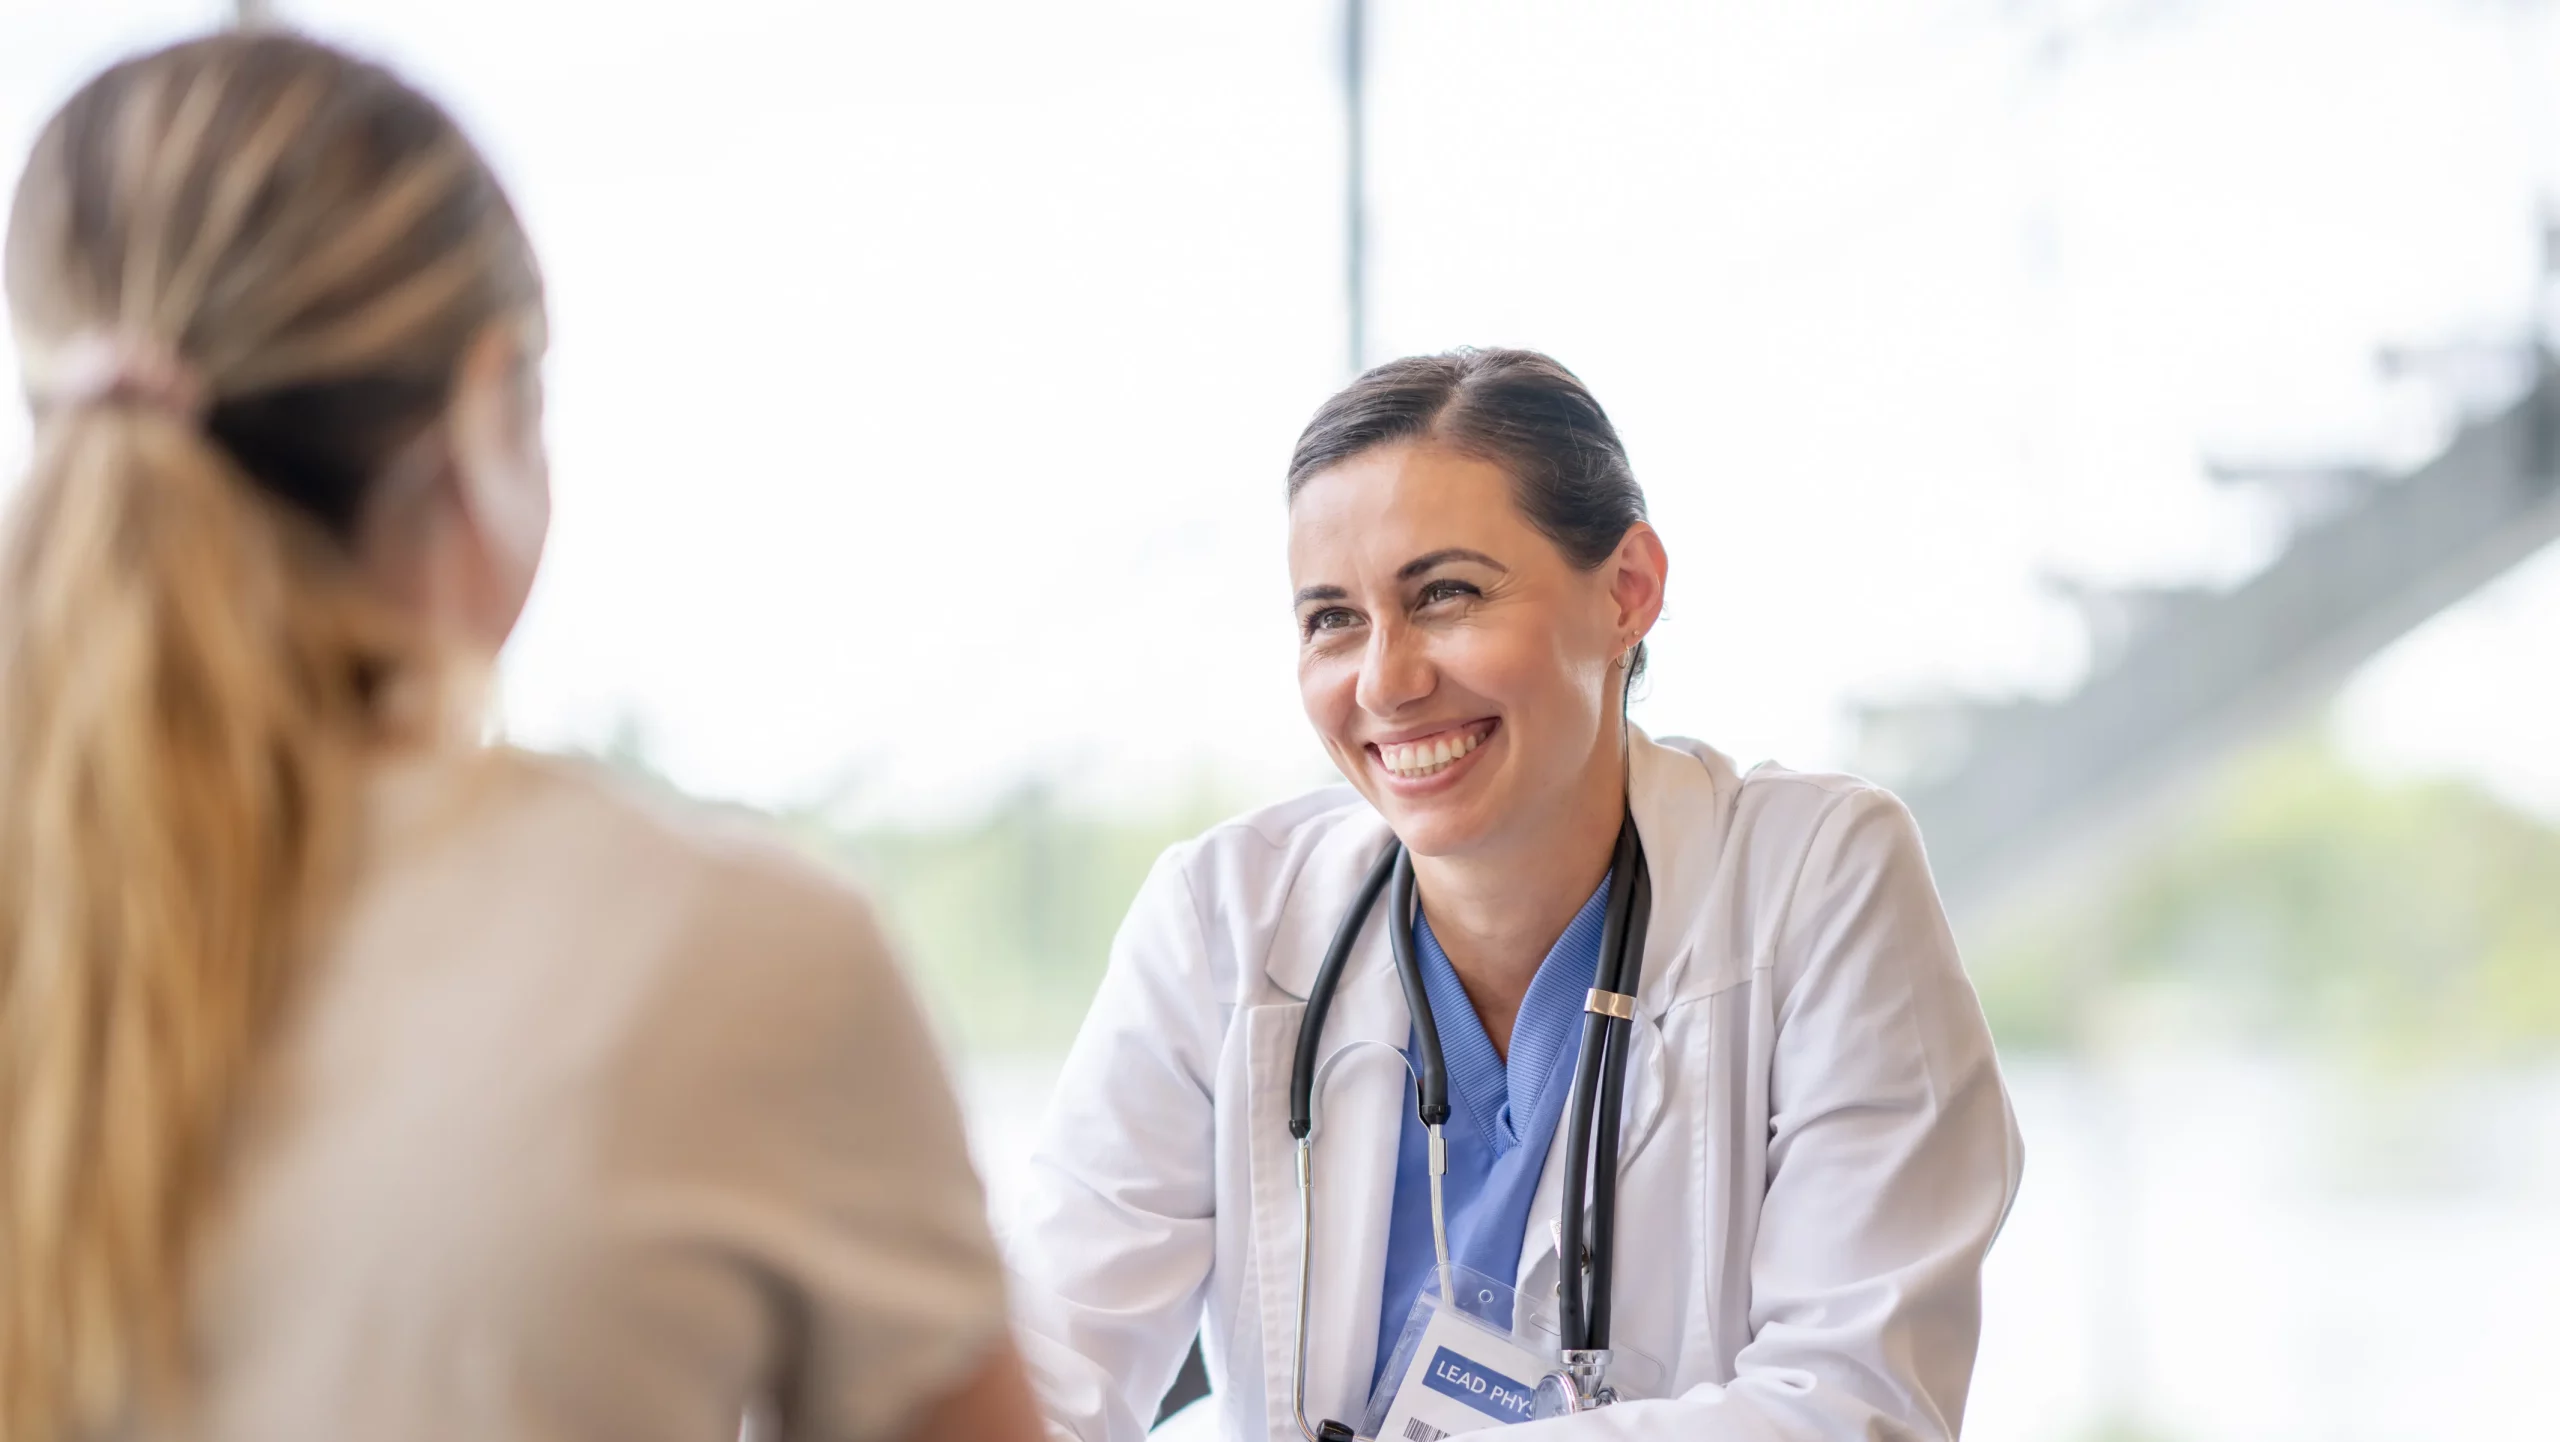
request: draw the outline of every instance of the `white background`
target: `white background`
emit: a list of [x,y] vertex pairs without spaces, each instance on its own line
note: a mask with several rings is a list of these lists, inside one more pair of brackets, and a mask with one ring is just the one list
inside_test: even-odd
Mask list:
[[[513,0],[301,0],[285,13],[389,57],[448,98],[499,161],[553,276],[559,521],[554,554],[508,671],[508,724],[534,742],[595,744],[630,724],[686,783],[718,794],[947,815],[1041,772],[1108,806],[1144,807],[1209,775],[1246,797],[1323,775],[1294,703],[1278,480],[1297,425],[1343,373],[1338,107],[1333,6],[1099,3],[580,5]],[[1945,689],[2067,689],[2086,660],[2075,621],[2046,583],[2232,579],[2282,540],[2269,506],[2204,480],[2203,455],[2420,457],[2451,418],[2445,393],[2377,378],[2377,346],[2515,333],[2535,308],[2534,204],[2554,165],[2549,8],[2439,0],[1771,6],[1388,2],[1374,8],[1375,355],[1477,342],[1541,346],[1582,371],[1621,423],[1675,560],[1645,724],[1805,765],[1849,760],[1849,704]],[[2560,768],[2544,743],[2560,694],[2559,563],[2546,560],[2386,657],[2349,689],[2340,728],[2377,765],[2460,770],[2560,810]],[[93,63],[211,13],[207,6],[0,0],[0,141],[11,152]]]

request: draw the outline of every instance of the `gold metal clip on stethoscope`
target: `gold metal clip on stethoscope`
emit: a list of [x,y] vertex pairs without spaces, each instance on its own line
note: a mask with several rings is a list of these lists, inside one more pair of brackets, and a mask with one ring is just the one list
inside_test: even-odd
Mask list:
[[[1567,1125],[1564,1191],[1559,1222],[1559,1365],[1538,1383],[1532,1416],[1545,1418],[1589,1410],[1617,1400],[1607,1381],[1621,1103],[1632,1044],[1632,1022],[1651,898],[1649,874],[1631,812],[1622,824],[1612,859],[1610,902],[1604,919],[1599,968],[1588,996]],[[1322,1029],[1351,950],[1382,892],[1392,890],[1390,937],[1396,965],[1412,1016],[1419,1058],[1416,1080],[1418,1114],[1428,1134],[1433,1242],[1442,1298],[1454,1297],[1443,1201],[1446,1152],[1443,1128],[1450,1114],[1445,1061],[1412,939],[1414,881],[1410,856],[1399,841],[1374,864],[1338,927],[1309,993],[1294,1053],[1289,1102],[1302,1221],[1292,1400],[1295,1423],[1307,1442],[1359,1442],[1358,1433],[1338,1420],[1310,1425],[1306,1412],[1307,1317],[1311,1288],[1313,1106]]]

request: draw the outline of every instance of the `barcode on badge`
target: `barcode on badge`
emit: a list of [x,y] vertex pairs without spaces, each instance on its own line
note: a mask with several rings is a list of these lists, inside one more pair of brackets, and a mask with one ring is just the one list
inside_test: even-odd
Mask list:
[[1418,1418],[1409,1418],[1404,1431],[1405,1442],[1442,1442],[1448,1435],[1444,1430],[1437,1428]]

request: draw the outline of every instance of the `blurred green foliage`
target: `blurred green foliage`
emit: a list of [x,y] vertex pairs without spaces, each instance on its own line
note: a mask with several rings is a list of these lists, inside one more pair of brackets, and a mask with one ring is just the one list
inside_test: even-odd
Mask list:
[[2311,736],[2256,750],[2213,780],[2195,811],[2114,859],[2094,882],[1994,929],[1968,949],[1970,966],[2004,1048],[2070,1050],[2128,1040],[2283,1046],[2339,1052],[2379,1065],[2494,1064],[2560,1055],[2560,829],[2462,781],[2382,781],[2346,765],[2322,739]]
[[944,825],[837,829],[807,817],[793,823],[815,847],[847,864],[866,881],[897,938],[928,1005],[951,1043],[969,1052],[1057,1052],[1071,1040],[1104,970],[1112,937],[1154,860],[1169,845],[1196,834],[1235,809],[1206,795],[1138,820],[1098,816],[1061,804],[1049,789],[1035,785],[1019,789],[974,821]]
[[[842,825],[824,803],[769,814],[807,848],[863,879],[945,1041],[968,1052],[1058,1053],[1071,1041],[1103,972],[1118,924],[1154,861],[1167,848],[1244,809],[1207,782],[1152,815],[1113,818],[1062,801],[1053,787],[1035,781],[1015,789],[975,818],[933,825]],[[625,716],[586,755],[650,789],[682,794],[658,762],[649,729],[639,717]]]
[[[2189,811],[2109,860],[2091,880],[1966,938],[1968,963],[2001,1046],[2010,1051],[2080,1051],[2124,1042],[2316,1048],[2387,1066],[2507,1063],[2560,1056],[2560,829],[2465,782],[2380,780],[2345,763],[2316,735],[2260,748],[2220,772]],[[968,1051],[1057,1052],[1071,1039],[1103,970],[1121,916],[1160,852],[1240,808],[1208,788],[1149,817],[1096,815],[1033,783],[966,822],[845,827],[812,810],[780,817],[814,849],[850,866],[870,884],[947,1039]],[[617,733],[600,759],[656,780],[641,735]]]

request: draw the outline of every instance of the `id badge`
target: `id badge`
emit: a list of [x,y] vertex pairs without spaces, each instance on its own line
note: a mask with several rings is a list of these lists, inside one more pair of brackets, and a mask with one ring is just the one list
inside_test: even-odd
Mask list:
[[1557,1364],[1554,1332],[1515,1312],[1511,1286],[1458,1266],[1453,1280],[1460,1297],[1454,1305],[1442,1300],[1434,1276],[1417,1300],[1369,1406],[1364,1434],[1381,1442],[1437,1442],[1443,1438],[1528,1420],[1537,1383]]

